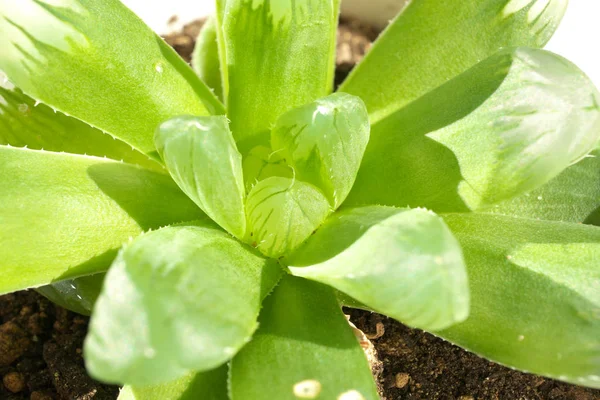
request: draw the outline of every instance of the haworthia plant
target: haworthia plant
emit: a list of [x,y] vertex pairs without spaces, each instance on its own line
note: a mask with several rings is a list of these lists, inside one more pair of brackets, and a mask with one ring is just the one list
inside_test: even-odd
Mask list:
[[413,0],[382,34],[369,53],[336,93],[332,93],[338,0],[216,0],[216,13],[199,37],[191,68],[118,0],[0,0],[0,69],[8,76],[0,91],[0,294],[33,287],[62,306],[93,315],[83,352],[89,373],[101,381],[124,384],[120,400],[377,399],[377,394],[365,356],[340,310],[340,304],[359,305],[431,332],[499,363],[578,384],[600,388],[600,157],[600,96],[588,78],[568,60],[540,49],[552,35],[566,8],[565,0]]

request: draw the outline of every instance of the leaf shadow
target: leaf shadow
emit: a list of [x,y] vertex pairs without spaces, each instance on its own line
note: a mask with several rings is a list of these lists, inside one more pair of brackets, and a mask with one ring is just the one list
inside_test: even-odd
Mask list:
[[[500,86],[506,77],[512,62],[511,52],[503,52],[486,60],[434,90],[373,124],[369,143],[355,184],[347,201],[349,205],[372,204],[391,205],[401,207],[426,207],[437,212],[464,212],[469,210],[458,192],[458,186],[463,180],[457,158],[451,150],[427,136],[432,133],[456,122],[467,116],[487,100]],[[477,136],[477,131],[473,131],[473,138]]]
[[87,170],[89,176],[103,192],[120,206],[129,216],[135,220],[142,230],[154,229],[180,222],[206,219],[205,214],[182,192],[168,175],[148,170],[132,165],[116,162],[92,164]]

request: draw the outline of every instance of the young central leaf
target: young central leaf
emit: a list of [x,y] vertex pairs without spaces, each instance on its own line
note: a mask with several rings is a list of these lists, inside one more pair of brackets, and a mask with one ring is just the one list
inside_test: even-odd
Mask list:
[[247,201],[248,226],[250,234],[249,241],[254,242],[260,251],[266,255],[275,258],[285,254],[297,247],[317,229],[330,212],[330,206],[324,195],[317,189],[311,185],[300,181],[281,177],[270,177],[258,183],[249,194]]
[[274,152],[271,148],[264,146],[257,146],[243,159],[243,171],[246,188],[248,193],[256,183],[272,176],[277,176],[291,178],[293,177],[293,171],[283,158],[281,152]]
[[201,117],[184,116],[174,118],[162,124],[155,135],[156,148],[163,159],[172,177],[182,190],[213,220],[236,237],[243,238],[246,228],[244,205],[245,193],[242,168],[242,158],[236,147],[225,116]]
[[279,118],[271,134],[271,143],[274,151],[281,151],[287,161],[295,170],[299,178],[322,189],[335,209],[339,207],[350,191],[354,183],[369,139],[370,125],[366,107],[360,98],[343,93],[337,93],[290,111]]

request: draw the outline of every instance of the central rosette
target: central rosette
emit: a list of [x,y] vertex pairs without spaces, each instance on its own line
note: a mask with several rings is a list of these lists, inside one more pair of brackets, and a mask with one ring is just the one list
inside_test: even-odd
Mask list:
[[226,116],[197,117],[185,116],[169,120],[160,127],[155,138],[157,148],[173,178],[184,192],[212,219],[231,234],[258,248],[265,255],[276,258],[287,255],[304,241],[320,226],[330,213],[338,208],[349,194],[357,175],[369,138],[370,127],[366,107],[360,98],[343,93],[336,93],[281,115],[270,132],[270,146],[257,146],[243,156],[237,149]]

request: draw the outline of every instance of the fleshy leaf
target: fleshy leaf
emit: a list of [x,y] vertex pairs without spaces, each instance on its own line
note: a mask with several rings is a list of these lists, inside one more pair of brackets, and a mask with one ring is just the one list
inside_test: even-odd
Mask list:
[[600,289],[600,272],[598,268],[600,257],[600,228],[586,225],[544,221],[483,214],[448,214],[443,217],[462,245],[467,265],[471,291],[471,312],[467,320],[437,334],[463,347],[492,360],[522,370],[582,385],[600,387]]
[[166,174],[153,172],[135,166],[100,158],[0,146],[0,234],[0,294],[27,288],[39,286],[66,279],[105,271],[124,242],[146,230],[184,221],[205,218],[201,211],[183,194]]
[[409,210],[389,207],[371,206],[344,210],[335,214],[302,246],[286,262],[294,275],[325,283],[345,293],[372,309],[401,321],[411,326],[434,331],[446,328],[467,318],[469,307],[469,291],[465,266],[460,246],[441,218],[429,211],[418,209]]
[[286,162],[280,152],[274,152],[270,147],[262,146],[257,146],[246,155],[243,161],[243,171],[246,189],[249,193],[254,185],[263,180],[270,177],[276,176],[289,178],[293,178],[294,173],[292,168]]
[[56,304],[62,307],[83,315],[90,315],[94,305],[100,293],[104,279],[105,273],[85,276],[71,280],[66,280],[37,288],[36,291]]
[[566,170],[547,184],[536,190],[492,207],[488,212],[518,217],[580,223],[589,221],[600,209],[600,150],[597,150],[581,161]]
[[334,209],[338,208],[349,193],[356,178],[364,152],[368,144],[370,127],[368,114],[363,102],[359,98],[343,93],[336,93],[304,106],[292,110],[279,117],[271,133],[271,145],[274,151],[282,153],[289,165],[294,168],[298,178],[319,187],[327,196]]
[[76,119],[55,111],[43,104],[39,104],[16,88],[11,89],[0,87],[0,144],[33,149],[89,155],[109,158],[143,166],[150,169],[163,170],[161,165],[140,152],[133,150],[131,146]]
[[297,247],[313,233],[323,222],[331,211],[329,203],[325,197],[318,189],[307,183],[292,179],[279,177],[270,177],[258,183],[248,195],[246,206],[248,221],[249,240],[265,255],[275,258],[285,255]]
[[[506,77],[496,92],[475,110],[461,120],[427,135],[451,149],[457,158],[463,179],[458,188],[460,195],[471,209],[475,209],[488,206],[538,188],[559,174],[570,165],[578,161],[595,148],[600,138],[600,95],[591,82],[579,69],[561,57],[541,50],[519,49],[510,52],[512,63]],[[502,53],[494,57],[504,57]]]
[[243,345],[248,342],[257,326],[256,320],[262,301],[279,279],[281,270],[275,261],[264,258],[223,231],[205,224],[197,226],[183,226],[169,227],[141,236],[123,249],[108,272],[102,292],[95,306],[85,347],[86,366],[91,375],[103,381],[143,386],[164,383],[184,376],[193,371],[204,371],[216,368],[231,359]]
[[[600,131],[597,126],[600,114],[596,107],[597,91],[581,71],[560,57],[544,51],[522,48],[502,51],[373,126],[370,141],[354,186],[345,204],[379,204],[416,207],[423,206],[438,212],[462,211],[530,191],[545,183],[593,149]],[[455,132],[462,142],[449,143],[457,154],[434,138],[443,136],[443,132]]]
[[174,118],[162,124],[156,133],[155,140],[157,150],[165,162],[168,169],[176,183],[205,213],[226,230],[239,238],[243,238],[246,228],[246,223],[244,210],[245,192],[242,167],[242,158],[237,149],[228,125],[227,118],[223,116],[203,117],[184,116]]
[[222,76],[220,68],[220,60],[218,51],[217,32],[217,27],[216,18],[213,16],[207,19],[202,28],[196,42],[192,56],[191,63],[194,70],[199,77],[208,87],[212,89],[215,94],[219,99],[223,100],[223,93]]
[[[341,310],[331,289],[319,284],[287,275],[265,302],[264,307],[259,318],[260,326],[252,341],[232,360],[230,382],[231,400],[263,400],[334,399],[371,400],[379,399],[366,358]],[[345,392],[347,397],[340,397]]]
[[339,5],[339,0],[300,0],[292,1],[252,0],[220,0],[218,6],[222,65],[225,66],[225,95],[228,115],[231,120],[231,127],[242,154],[259,145],[268,145],[270,129],[280,115],[295,107],[303,105],[329,94],[332,90],[335,59],[335,44]]
[[225,400],[229,400],[227,389],[228,371],[228,366],[226,364],[216,369],[198,373],[191,373],[175,381],[160,385],[145,387],[133,387],[128,385],[123,388],[119,395],[118,400]]
[[533,47],[544,47],[561,20],[567,5],[567,0],[413,0],[384,32],[367,55],[342,86],[340,90],[360,97],[367,104],[372,125],[397,111],[503,48],[522,46]]
[[0,46],[3,50],[0,65],[11,81],[31,97],[121,139],[142,152],[154,151],[153,133],[161,122],[171,117],[184,114],[203,115],[210,113],[224,113],[223,107],[183,60],[132,12],[117,0],[21,0],[17,2],[1,2],[0,7]]

